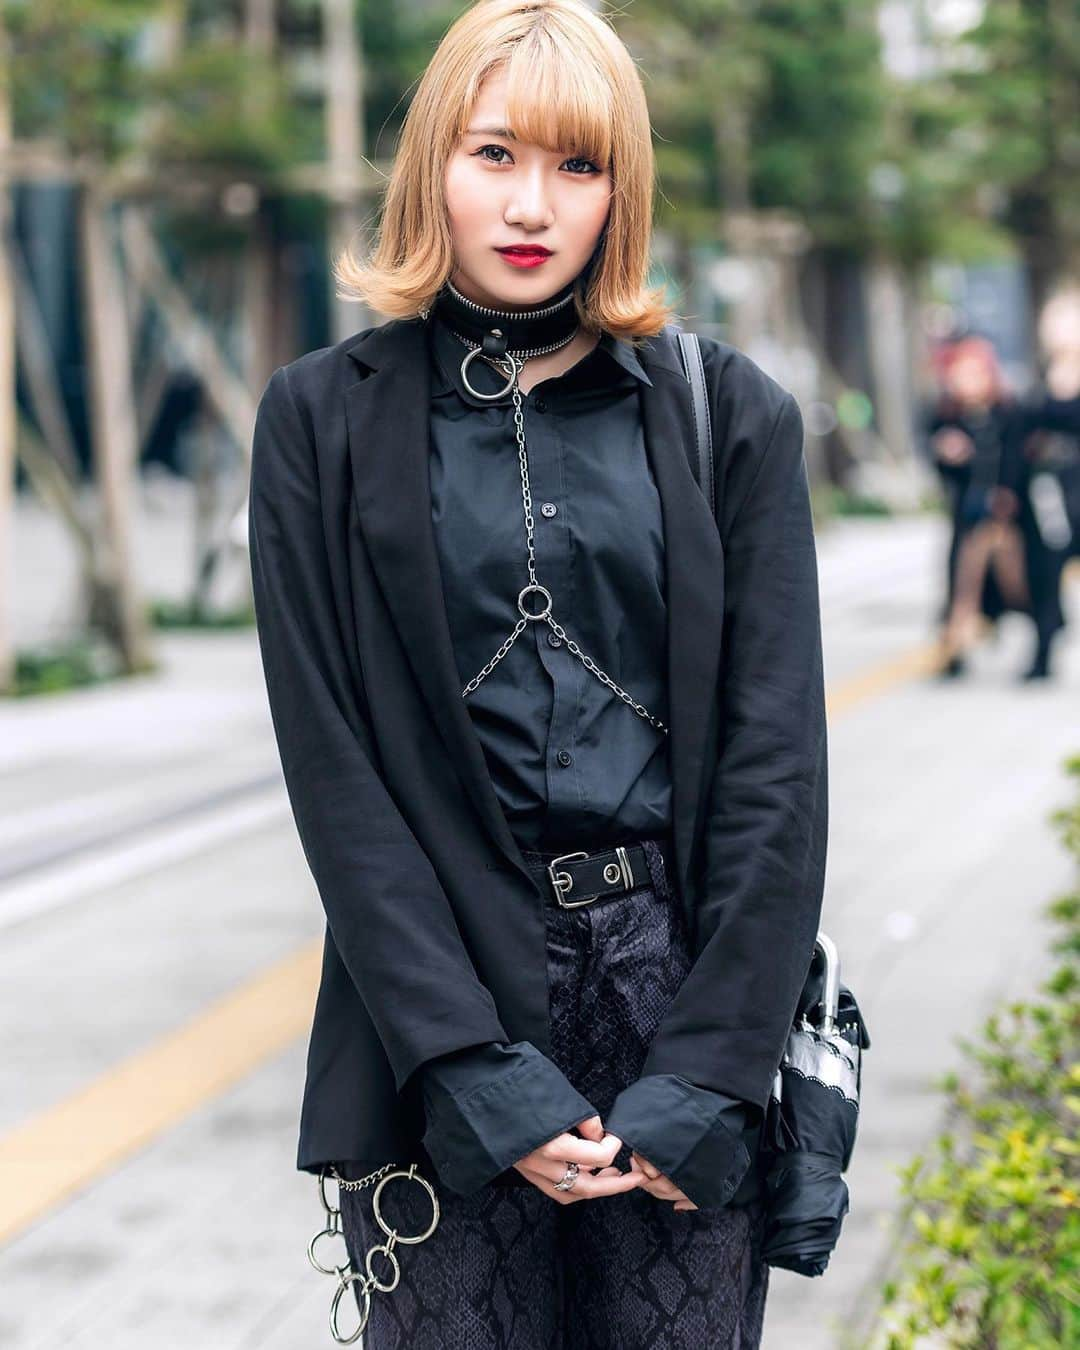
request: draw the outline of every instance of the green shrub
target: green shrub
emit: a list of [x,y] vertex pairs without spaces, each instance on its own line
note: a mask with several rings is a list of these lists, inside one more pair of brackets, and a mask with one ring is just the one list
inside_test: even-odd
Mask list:
[[250,603],[226,611],[200,607],[195,602],[164,599],[158,599],[151,602],[149,610],[152,625],[158,630],[223,629],[247,628],[254,626],[254,611]]
[[112,646],[93,634],[86,633],[67,638],[24,647],[16,651],[13,697],[25,697],[64,692],[75,688],[103,683],[125,677],[119,655]]
[[[960,1038],[961,1051],[972,1064],[970,1083],[951,1073],[940,1083],[947,1096],[947,1129],[937,1139],[933,1163],[920,1153],[900,1172],[906,1219],[914,1230],[903,1251],[898,1276],[885,1285],[881,1331],[873,1343],[889,1350],[970,1347],[974,1350],[1063,1350],[1080,1347],[1080,1072],[1080,886],[1046,906],[1044,913],[1056,927],[1050,950],[1061,960],[1041,988],[1044,998],[1006,1004],[987,1019],[976,1043]],[[1076,802],[1050,817],[1080,868],[1080,781]],[[1080,780],[1080,755],[1066,763],[1067,772]]]

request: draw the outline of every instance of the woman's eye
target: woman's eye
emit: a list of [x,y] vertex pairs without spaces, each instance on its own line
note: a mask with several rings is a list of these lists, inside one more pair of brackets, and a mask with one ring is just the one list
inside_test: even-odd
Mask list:
[[[504,147],[493,143],[481,147],[473,153],[477,156],[484,156],[489,163],[502,164],[504,160],[498,159],[492,159],[486,156],[486,151],[494,151],[501,155],[508,153]],[[564,161],[568,164],[582,164],[587,166],[587,171],[575,176],[585,176],[589,173],[601,173],[600,169],[591,161],[581,157],[575,157]]]
[[[492,150],[501,153],[506,153],[505,148],[498,145],[493,144],[483,146],[474,153],[480,156],[485,156],[487,151]],[[491,162],[502,163],[501,159],[493,161],[489,160]]]
[[601,171],[597,165],[588,159],[579,157],[565,161],[568,163],[576,163],[586,165],[589,173],[600,173]]

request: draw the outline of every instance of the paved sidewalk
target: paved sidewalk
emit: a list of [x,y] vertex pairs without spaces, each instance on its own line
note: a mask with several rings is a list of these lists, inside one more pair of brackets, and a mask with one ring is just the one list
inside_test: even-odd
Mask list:
[[[0,927],[6,944],[0,1015],[12,1053],[0,1059],[0,1138],[201,1014],[208,1006],[322,933],[322,913],[283,794],[254,634],[166,635],[162,674],[64,696],[0,705]],[[765,1350],[840,1350],[844,1331],[870,1316],[889,1250],[898,1185],[893,1170],[934,1135],[941,1104],[931,1078],[960,1059],[954,1037],[973,1032],[998,998],[1031,992],[1045,962],[1046,930],[1037,912],[1070,881],[1068,862],[1046,820],[1069,791],[1060,762],[1080,745],[1080,594],[1070,586],[1071,625],[1055,685],[1017,687],[1012,680],[1030,654],[1030,630],[1020,615],[1009,617],[996,644],[979,651],[972,680],[954,685],[891,678],[840,702],[830,721],[830,843],[823,927],[841,945],[844,978],[859,994],[874,1042],[865,1062],[864,1109],[849,1183],[853,1202],[827,1276],[813,1281],[773,1270],[766,1320]],[[303,1038],[40,1218],[0,1250],[0,1346],[42,1350],[62,1339],[76,1350],[314,1350],[332,1344],[326,1322],[333,1282],[310,1269],[304,1251],[321,1218],[312,1180],[295,1172],[296,1129],[305,1047]],[[902,521],[841,521],[819,537],[827,680],[832,697],[928,641],[943,563],[944,521],[926,517]]]

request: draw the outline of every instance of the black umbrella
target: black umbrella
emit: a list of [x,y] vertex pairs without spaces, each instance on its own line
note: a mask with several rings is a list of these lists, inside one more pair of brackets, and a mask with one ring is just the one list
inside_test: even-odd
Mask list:
[[809,973],[768,1104],[761,1148],[772,1157],[765,1172],[766,1202],[762,1256],[768,1264],[811,1276],[823,1274],[839,1237],[842,1220],[848,1210],[848,1188],[840,1175],[849,1165],[857,1130],[862,1051],[870,1047],[870,1039],[853,994],[839,979],[839,956],[833,940],[819,932]]

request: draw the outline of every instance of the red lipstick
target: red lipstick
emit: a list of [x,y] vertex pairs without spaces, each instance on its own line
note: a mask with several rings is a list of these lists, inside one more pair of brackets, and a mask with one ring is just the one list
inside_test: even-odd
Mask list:
[[496,249],[514,267],[534,267],[539,265],[551,256],[551,251],[539,245],[519,245]]

